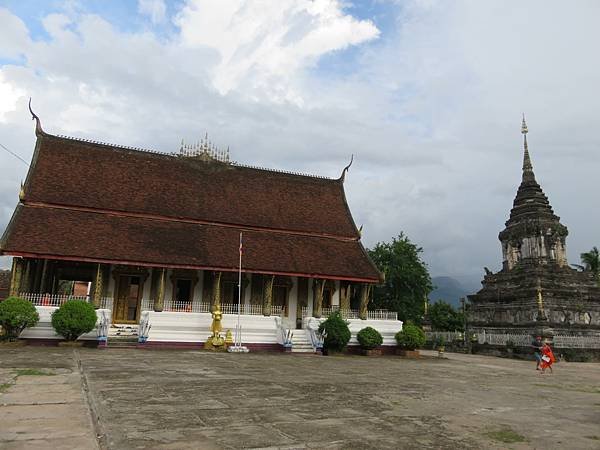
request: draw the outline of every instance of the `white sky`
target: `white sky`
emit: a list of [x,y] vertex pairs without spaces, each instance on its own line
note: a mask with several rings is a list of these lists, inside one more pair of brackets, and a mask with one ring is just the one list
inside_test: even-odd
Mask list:
[[[0,142],[29,161],[34,145],[33,125],[26,110],[29,95],[48,132],[174,152],[182,138],[195,142],[207,132],[220,147],[230,146],[233,158],[244,163],[337,177],[353,153],[356,159],[346,180],[347,197],[357,224],[364,224],[364,244],[387,241],[402,231],[425,249],[425,258],[433,275],[480,277],[483,267],[500,268],[500,248],[497,236],[507,218],[520,179],[521,149],[520,113],[528,115],[530,149],[536,175],[555,210],[571,233],[567,243],[571,262],[577,263],[579,254],[600,243],[597,191],[600,160],[598,129],[600,111],[598,43],[600,39],[600,1],[440,1],[430,0],[339,2],[331,0],[303,1],[199,0],[170,3],[142,0],[134,2],[52,2],[52,9],[26,8],[28,2],[0,2]],[[4,228],[16,204],[20,181],[25,177],[26,165],[0,150],[0,228]]]

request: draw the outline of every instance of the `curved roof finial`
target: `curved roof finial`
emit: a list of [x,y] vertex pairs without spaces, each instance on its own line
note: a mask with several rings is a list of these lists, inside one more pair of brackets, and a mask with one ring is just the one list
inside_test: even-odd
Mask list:
[[345,179],[345,175],[347,171],[348,171],[351,166],[353,162],[353,153],[351,156],[351,159],[349,163],[343,170],[341,175],[339,179],[340,179],[343,183]]
[[40,119],[39,118],[33,111],[31,105],[31,98],[30,96],[29,103],[29,110],[32,116],[32,120],[36,120],[36,135],[42,134],[44,133],[42,128]]

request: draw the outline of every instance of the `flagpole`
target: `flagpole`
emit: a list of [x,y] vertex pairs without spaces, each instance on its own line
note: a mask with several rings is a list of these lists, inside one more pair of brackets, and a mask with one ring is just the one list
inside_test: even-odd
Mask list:
[[238,317],[236,341],[236,346],[241,346],[240,318],[241,310],[241,292],[242,270],[242,254],[243,250],[242,243],[242,232],[240,232],[239,253],[239,266],[238,289]]

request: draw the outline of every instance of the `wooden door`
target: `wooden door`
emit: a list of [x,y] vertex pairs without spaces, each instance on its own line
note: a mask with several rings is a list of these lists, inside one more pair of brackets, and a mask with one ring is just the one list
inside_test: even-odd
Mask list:
[[118,323],[137,323],[141,293],[140,277],[125,275],[120,275],[118,281],[116,304],[114,308],[113,322]]

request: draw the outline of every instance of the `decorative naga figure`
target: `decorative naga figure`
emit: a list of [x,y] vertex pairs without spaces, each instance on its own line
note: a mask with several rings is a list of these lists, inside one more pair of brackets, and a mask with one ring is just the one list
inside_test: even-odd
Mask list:
[[219,304],[217,303],[214,308],[212,315],[213,320],[211,326],[212,335],[208,339],[205,346],[206,349],[215,350],[225,350],[225,340],[220,334],[222,330],[222,326],[221,322],[222,318],[222,314],[220,310]]

